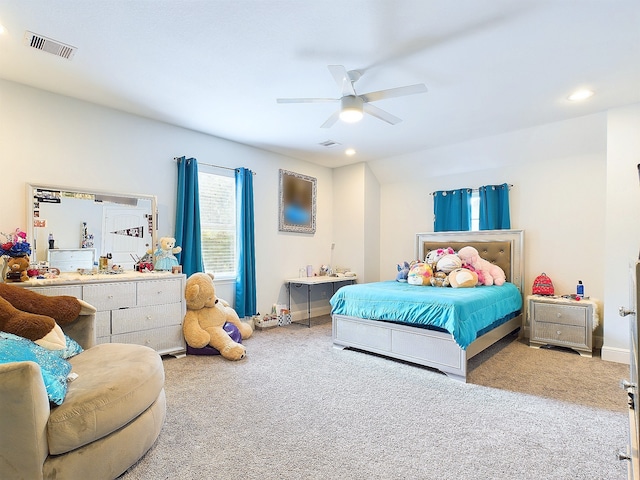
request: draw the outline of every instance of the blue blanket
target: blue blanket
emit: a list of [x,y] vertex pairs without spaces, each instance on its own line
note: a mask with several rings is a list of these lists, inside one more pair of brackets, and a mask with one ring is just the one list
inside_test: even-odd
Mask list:
[[503,318],[507,320],[522,309],[522,295],[514,284],[506,283],[501,286],[478,286],[474,288],[443,288],[427,286],[419,286],[393,281],[381,282],[343,286],[331,298],[332,313],[359,318],[390,321],[418,326],[432,326],[442,328],[451,334],[458,345],[464,349],[477,338],[478,333]]

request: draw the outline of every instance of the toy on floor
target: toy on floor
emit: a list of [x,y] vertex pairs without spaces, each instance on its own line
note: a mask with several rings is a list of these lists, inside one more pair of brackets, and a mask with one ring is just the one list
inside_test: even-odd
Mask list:
[[50,350],[60,350],[66,348],[66,340],[59,325],[65,325],[70,323],[80,315],[95,313],[96,309],[87,303],[72,296],[47,296],[19,287],[0,283],[0,330],[9,333],[26,338]]
[[224,325],[228,322],[236,326],[240,333],[243,340],[249,338],[253,332],[252,327],[247,323],[241,321],[233,308],[216,296],[213,275],[199,272],[192,275],[187,279],[185,294],[187,309],[183,324],[183,333],[187,344],[194,348],[202,348],[209,345],[219,351],[224,358],[231,360],[240,360],[246,356],[246,349],[242,344],[233,340],[228,332],[224,330]]
[[464,246],[458,253],[458,255],[463,262],[468,265],[471,265],[478,274],[479,277],[481,273],[484,280],[483,284],[488,286],[493,285],[504,285],[506,278],[504,271],[497,265],[491,263],[480,257],[478,251],[474,247],[468,246]]

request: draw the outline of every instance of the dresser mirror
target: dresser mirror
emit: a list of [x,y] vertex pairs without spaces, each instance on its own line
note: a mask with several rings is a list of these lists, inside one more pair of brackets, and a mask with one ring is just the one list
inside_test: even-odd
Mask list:
[[76,271],[79,266],[85,268],[92,263],[97,266],[100,257],[111,253],[111,262],[125,270],[132,270],[136,261],[156,245],[156,232],[157,204],[156,197],[152,195],[101,192],[69,187],[29,184],[27,188],[27,234],[32,250],[31,263],[54,260],[61,265],[51,265],[63,271]]

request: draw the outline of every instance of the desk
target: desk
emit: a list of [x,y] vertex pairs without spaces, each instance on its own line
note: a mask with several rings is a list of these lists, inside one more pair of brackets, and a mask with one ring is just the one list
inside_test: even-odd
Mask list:
[[307,303],[308,319],[307,326],[311,327],[310,298],[311,287],[314,285],[325,284],[331,284],[332,290],[332,294],[336,292],[335,284],[343,282],[349,282],[349,284],[353,284],[356,282],[357,276],[345,276],[341,277],[325,276],[318,276],[314,277],[301,277],[284,280],[287,286],[289,298],[289,302],[288,305],[291,312],[291,289],[292,285],[296,287],[307,286]]

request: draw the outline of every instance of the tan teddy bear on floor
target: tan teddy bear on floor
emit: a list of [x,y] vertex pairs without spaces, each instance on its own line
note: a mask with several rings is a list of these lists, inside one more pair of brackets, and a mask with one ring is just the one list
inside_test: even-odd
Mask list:
[[187,279],[185,294],[187,309],[183,324],[183,331],[185,339],[188,345],[194,348],[202,348],[209,345],[218,350],[223,357],[232,360],[240,360],[246,356],[246,350],[244,346],[234,341],[223,328],[225,323],[229,322],[237,327],[243,340],[249,338],[253,332],[252,327],[247,323],[241,321],[234,309],[215,295],[215,288],[212,274],[200,273],[195,273]]

